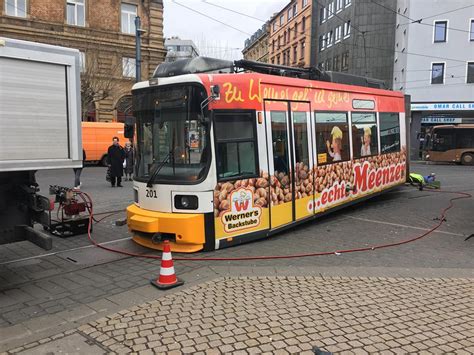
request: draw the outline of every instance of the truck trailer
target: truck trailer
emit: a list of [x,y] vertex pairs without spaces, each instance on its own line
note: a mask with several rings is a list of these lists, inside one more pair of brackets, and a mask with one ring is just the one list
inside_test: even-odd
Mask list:
[[50,169],[77,168],[82,167],[82,153],[80,99],[80,55],[79,50],[55,46],[0,37],[0,244],[28,240],[46,249],[50,249],[52,245],[51,237],[33,227],[36,222],[43,223],[47,222],[47,212],[50,207],[49,199],[40,195],[35,176],[37,171]]

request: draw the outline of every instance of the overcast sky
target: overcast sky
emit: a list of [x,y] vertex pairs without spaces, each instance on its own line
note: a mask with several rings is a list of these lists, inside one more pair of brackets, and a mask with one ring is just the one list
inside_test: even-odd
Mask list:
[[[164,37],[178,36],[182,39],[190,39],[194,41],[203,55],[218,57],[225,59],[236,59],[241,58],[241,52],[243,48],[245,39],[249,37],[269,19],[272,14],[282,9],[291,0],[164,0]],[[215,4],[263,20],[262,22],[209,4]],[[200,12],[210,17],[206,17],[194,11]],[[220,20],[222,24],[212,19]]]

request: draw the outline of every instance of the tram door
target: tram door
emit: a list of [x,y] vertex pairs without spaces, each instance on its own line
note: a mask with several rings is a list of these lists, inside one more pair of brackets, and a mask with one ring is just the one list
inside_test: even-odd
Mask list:
[[271,229],[277,228],[309,216],[313,212],[306,206],[311,205],[313,201],[312,188],[312,167],[309,163],[313,161],[312,156],[310,126],[310,105],[306,102],[282,101],[278,102],[272,101],[264,104],[267,117],[267,136],[270,174],[272,181],[270,189],[271,202],[270,213]]

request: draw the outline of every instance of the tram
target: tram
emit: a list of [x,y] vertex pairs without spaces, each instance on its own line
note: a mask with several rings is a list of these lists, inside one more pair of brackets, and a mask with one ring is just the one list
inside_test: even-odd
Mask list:
[[[407,158],[407,120],[405,98],[402,93],[383,89],[377,82],[338,73],[322,73],[314,69],[292,68],[247,61],[227,62],[203,57],[159,65],[150,81],[139,82],[133,87],[134,135],[137,158],[134,175],[134,203],[127,208],[127,222],[134,241],[149,248],[161,249],[163,239],[170,240],[173,252],[191,252],[218,249],[267,237],[291,227],[384,192],[404,183],[409,169]],[[130,136],[131,126],[126,126],[126,134]]]

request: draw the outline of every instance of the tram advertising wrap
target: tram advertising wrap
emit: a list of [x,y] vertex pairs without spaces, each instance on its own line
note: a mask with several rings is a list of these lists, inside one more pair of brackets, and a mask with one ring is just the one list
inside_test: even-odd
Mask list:
[[292,226],[391,189],[405,182],[408,171],[404,96],[398,92],[366,87],[253,73],[238,74],[192,74],[170,77],[160,77],[153,81],[136,84],[133,91],[135,115],[137,119],[137,164],[135,168],[135,204],[128,208],[128,224],[135,241],[142,245],[160,249],[163,239],[170,239],[172,250],[186,252],[217,249],[266,237]]

